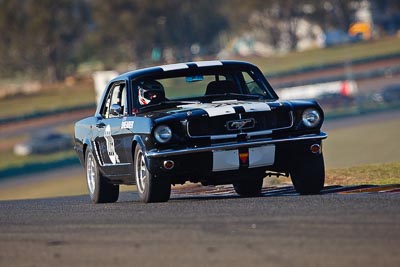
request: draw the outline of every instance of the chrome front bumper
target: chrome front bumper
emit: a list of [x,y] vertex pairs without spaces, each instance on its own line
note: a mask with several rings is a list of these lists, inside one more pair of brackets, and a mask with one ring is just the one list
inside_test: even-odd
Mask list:
[[321,132],[318,134],[303,135],[301,136],[288,138],[278,139],[269,139],[250,141],[220,144],[203,147],[197,147],[174,150],[172,149],[162,150],[158,150],[154,149],[145,152],[146,157],[151,158],[155,158],[182,155],[196,153],[213,151],[218,150],[226,150],[235,149],[243,147],[255,147],[270,144],[275,144],[285,142],[301,141],[305,140],[316,139],[325,139],[329,136],[325,133]]

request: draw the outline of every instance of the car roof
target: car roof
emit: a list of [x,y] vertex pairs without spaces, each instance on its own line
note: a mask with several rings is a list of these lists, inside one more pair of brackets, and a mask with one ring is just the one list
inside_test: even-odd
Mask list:
[[118,76],[114,78],[111,82],[122,80],[127,80],[142,76],[153,75],[164,74],[168,72],[177,71],[192,70],[202,68],[216,68],[227,67],[232,68],[236,67],[257,68],[256,66],[250,63],[241,61],[229,60],[214,60],[212,61],[201,61],[181,63],[163,65],[145,68],[127,72]]

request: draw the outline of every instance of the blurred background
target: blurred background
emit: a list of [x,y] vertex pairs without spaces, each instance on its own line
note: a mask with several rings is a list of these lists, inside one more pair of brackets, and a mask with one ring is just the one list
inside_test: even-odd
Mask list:
[[142,67],[186,61],[221,59],[237,59],[251,62],[259,66],[282,99],[316,98],[325,110],[326,120],[324,128],[330,136],[324,146],[328,178],[327,183],[340,184],[379,183],[400,183],[400,144],[398,140],[400,127],[400,0],[306,0],[302,1],[288,0],[223,0],[217,1],[205,0],[191,1],[167,0],[163,1],[119,0],[42,0],[0,0],[0,199],[9,199],[54,196],[87,193],[84,173],[72,148],[73,122],[94,113],[96,104],[95,85],[119,73]]

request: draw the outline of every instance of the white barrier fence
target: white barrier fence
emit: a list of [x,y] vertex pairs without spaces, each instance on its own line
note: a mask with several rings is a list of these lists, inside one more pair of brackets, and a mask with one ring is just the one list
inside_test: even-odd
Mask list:
[[278,89],[277,92],[278,96],[282,99],[288,100],[297,99],[317,99],[322,96],[328,94],[340,94],[344,96],[351,96],[356,94],[358,89],[357,90],[357,85],[355,81],[351,80],[345,81],[339,81],[323,83],[306,85],[287,88]]
[[0,99],[2,99],[7,97],[14,96],[19,94],[28,95],[38,93],[42,89],[42,85],[37,81],[30,81],[20,84],[12,84],[12,83],[5,85],[0,86]]
[[96,96],[96,103],[99,104],[100,99],[109,81],[118,76],[118,72],[114,71],[96,71],[98,72],[94,72],[92,76],[93,77],[95,90]]

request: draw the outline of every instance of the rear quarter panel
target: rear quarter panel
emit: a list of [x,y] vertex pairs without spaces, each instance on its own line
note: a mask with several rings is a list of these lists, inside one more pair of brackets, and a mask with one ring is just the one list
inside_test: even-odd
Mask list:
[[92,129],[95,127],[96,120],[94,117],[90,117],[79,121],[75,123],[74,132],[74,148],[82,165],[84,166],[85,147],[87,146],[90,148],[92,147],[93,133]]

